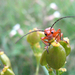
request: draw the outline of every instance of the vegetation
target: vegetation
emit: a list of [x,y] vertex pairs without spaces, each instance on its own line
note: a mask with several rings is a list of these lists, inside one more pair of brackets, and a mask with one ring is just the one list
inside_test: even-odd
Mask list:
[[[15,74],[16,75],[35,75],[36,69],[36,60],[33,54],[33,52],[30,46],[26,40],[26,38],[21,39],[20,41],[15,44],[16,41],[23,35],[27,33],[34,28],[43,29],[50,27],[58,18],[65,16],[74,16],[75,14],[75,1],[73,0],[41,0],[0,0],[0,50],[4,52],[9,58],[11,62],[12,68]],[[75,18],[67,18],[60,21],[54,26],[55,30],[58,30],[56,29],[61,28],[61,30],[65,37],[67,36],[70,40],[71,49],[72,49],[70,54],[67,59],[67,63],[65,67],[66,67],[67,71],[62,75],[74,75],[75,73]],[[40,66],[39,75],[46,75],[43,69],[40,64]],[[2,64],[0,60],[0,71],[2,70],[4,66]],[[43,50],[45,45],[42,42],[39,43],[43,44],[42,46]],[[53,5],[53,6],[50,4],[55,3],[56,6]],[[18,26],[18,28],[14,27],[17,26]]]

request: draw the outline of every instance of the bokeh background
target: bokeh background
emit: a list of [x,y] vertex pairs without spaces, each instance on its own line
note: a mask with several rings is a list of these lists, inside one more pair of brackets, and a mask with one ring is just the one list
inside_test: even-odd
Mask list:
[[[30,30],[34,28],[43,29],[50,27],[58,18],[66,16],[75,16],[75,0],[0,0],[0,50],[4,51],[6,54],[10,59],[14,73],[16,74],[14,75],[35,75],[36,66],[36,62],[35,58],[33,54],[33,52],[30,47],[30,46],[26,40],[26,38],[21,39],[18,43],[15,44],[16,41],[23,35],[29,32],[29,30]],[[55,24],[56,25],[54,27],[56,31],[59,28],[61,28],[61,30],[65,37],[69,37],[70,41],[70,44],[72,49],[70,54],[67,58],[67,63],[65,67],[67,68],[67,72],[66,72],[62,75],[75,75],[75,18],[67,18],[65,19],[64,19]],[[40,64],[40,68],[39,75],[46,75]],[[1,65],[0,70],[2,70],[2,66]]]

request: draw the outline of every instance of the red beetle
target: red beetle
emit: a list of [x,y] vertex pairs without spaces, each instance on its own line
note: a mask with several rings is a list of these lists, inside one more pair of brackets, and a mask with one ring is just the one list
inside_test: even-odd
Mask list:
[[[51,28],[46,28],[44,31],[45,37],[41,37],[42,42],[47,46],[49,46],[51,43],[50,39],[51,41],[54,37],[57,42],[59,42],[60,41],[62,36],[63,36],[63,33],[61,33],[61,29],[58,29],[56,32],[55,29],[50,27]],[[48,41],[45,41],[46,40]]]

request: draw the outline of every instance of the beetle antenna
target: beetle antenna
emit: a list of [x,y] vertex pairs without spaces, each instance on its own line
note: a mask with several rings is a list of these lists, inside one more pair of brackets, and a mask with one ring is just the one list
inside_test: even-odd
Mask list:
[[15,44],[21,39],[25,36],[34,32],[35,32],[39,31],[44,32],[44,30],[36,30],[32,31],[24,35],[15,42]]
[[60,20],[64,18],[71,18],[75,17],[75,16],[65,16],[67,17],[62,17],[58,19],[58,20],[54,22],[50,29]]

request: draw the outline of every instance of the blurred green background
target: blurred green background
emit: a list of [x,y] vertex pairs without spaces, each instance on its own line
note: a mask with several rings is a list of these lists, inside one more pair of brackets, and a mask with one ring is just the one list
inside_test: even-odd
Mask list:
[[[10,58],[13,70],[15,74],[16,75],[35,75],[36,65],[36,61],[34,56],[29,44],[27,43],[26,38],[21,39],[18,43],[15,44],[16,41],[24,34],[28,33],[30,29],[36,28],[37,27],[39,29],[44,29],[50,27],[58,18],[66,16],[74,16],[75,14],[75,1],[73,0],[0,0],[0,50],[3,50],[9,58]],[[65,37],[67,36],[70,40],[70,43],[72,50],[70,54],[67,58],[67,65],[66,63],[67,72],[62,75],[75,75],[75,18],[67,18],[58,22],[54,27],[57,31],[58,28],[61,28],[61,30]],[[40,68],[39,75],[45,75],[45,73],[40,64]],[[3,67],[0,67],[0,71],[2,68]],[[15,27],[17,26],[18,28]]]

